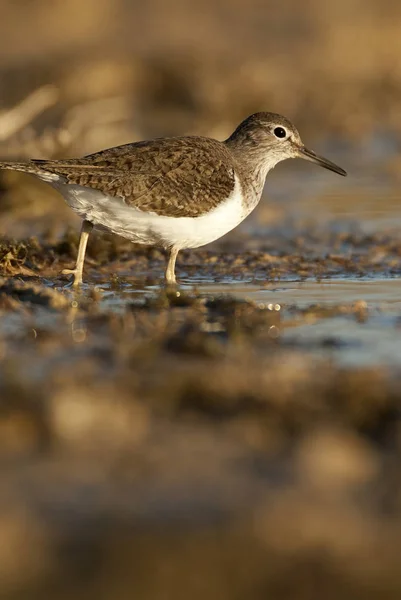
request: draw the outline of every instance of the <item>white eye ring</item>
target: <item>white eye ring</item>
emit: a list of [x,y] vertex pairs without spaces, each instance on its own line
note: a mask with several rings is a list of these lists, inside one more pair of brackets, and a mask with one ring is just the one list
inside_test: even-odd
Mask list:
[[281,126],[276,126],[273,131],[274,135],[279,139],[284,139],[286,138],[288,134],[285,128]]

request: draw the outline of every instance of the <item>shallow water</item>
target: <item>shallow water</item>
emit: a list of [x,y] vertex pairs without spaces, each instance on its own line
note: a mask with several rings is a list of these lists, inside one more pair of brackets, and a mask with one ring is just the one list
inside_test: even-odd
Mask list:
[[315,304],[322,306],[333,307],[353,304],[361,301],[366,304],[367,317],[360,321],[347,315],[317,318],[315,322],[285,327],[282,336],[283,342],[299,347],[320,357],[325,354],[340,364],[348,366],[401,365],[400,339],[401,333],[401,279],[349,280],[334,279],[326,282],[287,282],[278,286],[272,285],[271,289],[238,291],[241,296],[248,297],[258,302],[273,302],[287,308],[305,308]]
[[[300,349],[319,358],[329,358],[342,366],[396,366],[401,364],[400,338],[401,334],[401,278],[334,278],[323,281],[286,281],[258,284],[245,281],[239,282],[233,281],[227,276],[226,281],[215,283],[205,276],[182,281],[179,293],[211,298],[231,295],[237,298],[251,301],[260,306],[281,312],[280,339],[284,347]],[[108,285],[101,285],[96,288],[100,294],[99,309],[121,313],[131,304],[141,305],[145,298],[156,297],[163,291],[159,285],[140,287],[125,282],[118,291],[108,289]],[[362,319],[345,312],[356,303],[362,307]],[[46,325],[46,319],[42,313],[40,326]],[[15,318],[7,327],[16,327]],[[52,326],[52,320],[47,318],[47,326]],[[309,317],[304,318],[304,312],[307,308]]]

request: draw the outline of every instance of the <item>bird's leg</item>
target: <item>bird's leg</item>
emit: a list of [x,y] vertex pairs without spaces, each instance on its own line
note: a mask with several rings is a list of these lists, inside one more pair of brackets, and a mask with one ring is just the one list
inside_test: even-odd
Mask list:
[[175,264],[179,249],[173,246],[170,250],[170,253],[168,262],[165,274],[165,278],[166,282],[168,285],[172,285],[176,284],[175,269]]
[[82,278],[83,268],[87,244],[90,232],[92,231],[93,227],[92,223],[86,220],[84,220],[82,224],[78,252],[75,269],[64,269],[61,274],[70,274],[74,275],[73,287],[76,287],[82,284]]

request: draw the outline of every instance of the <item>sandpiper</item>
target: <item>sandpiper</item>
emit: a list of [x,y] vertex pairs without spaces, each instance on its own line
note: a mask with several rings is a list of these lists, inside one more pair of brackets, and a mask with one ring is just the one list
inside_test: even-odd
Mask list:
[[137,243],[163,247],[170,253],[165,276],[167,284],[175,284],[175,261],[180,249],[199,247],[218,239],[240,224],[259,203],[267,174],[278,163],[286,159],[299,157],[313,162],[342,176],[347,175],[343,169],[305,147],[296,128],[287,118],[273,113],[261,112],[252,115],[243,121],[226,141],[196,136],[162,138],[114,147],[78,159],[56,160],[31,160],[27,162],[0,162],[0,169],[11,169],[30,173],[51,185],[61,193],[67,203],[83,220],[75,269],[64,270],[62,274],[73,274],[73,286],[81,285],[86,248],[89,235],[93,228],[117,234]]

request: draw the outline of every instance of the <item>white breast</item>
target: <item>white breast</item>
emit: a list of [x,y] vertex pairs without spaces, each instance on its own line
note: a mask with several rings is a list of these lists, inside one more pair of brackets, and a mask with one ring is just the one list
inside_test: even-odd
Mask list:
[[246,217],[248,212],[243,205],[243,197],[240,181],[236,178],[234,190],[226,200],[206,214],[195,218],[189,217],[168,217],[142,211],[126,204],[122,199],[107,196],[96,190],[74,185],[55,184],[71,208],[83,218],[91,222],[98,228],[112,232],[137,243],[162,246],[168,248],[174,246],[180,249],[185,248],[195,248],[209,243],[221,237],[234,228]]

